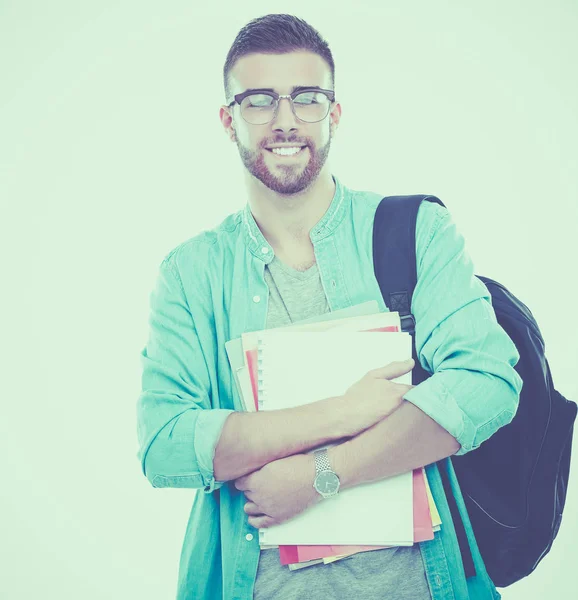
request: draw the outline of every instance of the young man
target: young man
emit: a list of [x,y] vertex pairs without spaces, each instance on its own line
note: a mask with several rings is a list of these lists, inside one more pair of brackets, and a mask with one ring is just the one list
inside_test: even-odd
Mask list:
[[[225,342],[249,331],[275,327],[373,299],[387,311],[373,272],[372,243],[373,216],[383,194],[351,190],[332,175],[326,160],[342,111],[334,96],[334,63],[328,46],[308,23],[288,15],[269,15],[252,21],[239,32],[224,67],[226,103],[219,111],[225,132],[236,145],[246,170],[247,205],[217,226],[182,243],[163,259],[151,301],[150,337],[142,353],[143,387],[138,404],[139,455],[144,473],[154,487],[202,489],[195,497],[182,549],[177,599],[212,599],[383,598],[408,599],[499,598],[479,555],[453,471],[450,478],[471,545],[477,575],[467,580],[436,461],[473,450],[514,417],[522,383],[514,368],[519,358],[515,345],[497,323],[486,287],[476,278],[462,238],[444,207],[424,201],[419,209],[416,236],[419,279],[411,307],[416,319],[416,350],[422,364],[433,375],[418,386],[402,386],[389,381],[412,367],[395,363],[373,372],[341,396],[291,410],[244,414],[225,351]],[[324,500],[314,487],[315,461],[306,451],[349,436],[349,440],[330,449],[325,456],[342,489],[425,466],[443,524],[433,540],[405,548],[381,549],[294,571],[280,565],[277,550],[260,550],[257,530],[285,520]]]

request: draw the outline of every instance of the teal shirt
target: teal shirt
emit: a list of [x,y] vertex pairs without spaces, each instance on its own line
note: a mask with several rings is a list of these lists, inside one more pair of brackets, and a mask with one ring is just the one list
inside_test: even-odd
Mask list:
[[[143,472],[154,488],[197,488],[181,552],[177,600],[251,600],[259,557],[258,531],[249,525],[243,509],[246,497],[229,482],[214,481],[213,454],[225,421],[232,412],[243,410],[225,350],[225,342],[247,332],[266,328],[268,292],[263,270],[275,254],[246,206],[223,220],[221,224],[177,245],[161,262],[156,283],[150,295],[149,338],[140,355],[142,367],[142,390],[137,403],[138,456]],[[514,368],[519,358],[518,350],[496,320],[488,290],[476,276],[463,239],[447,210],[436,203],[423,202],[418,212],[416,234],[418,281],[412,300],[412,312],[416,319],[416,349],[421,365],[433,375],[404,396],[447,430],[461,445],[458,455],[471,451],[514,418],[523,382]],[[328,210],[310,233],[322,284],[332,311],[376,299],[381,311],[387,311],[373,269],[372,244],[373,218],[382,195],[348,188],[333,176],[337,188]],[[419,544],[433,600],[500,597],[485,570],[474,539],[455,475],[448,459],[450,478],[470,541],[477,575],[466,581],[453,525],[436,464],[426,467],[429,481],[443,524],[433,540]]]

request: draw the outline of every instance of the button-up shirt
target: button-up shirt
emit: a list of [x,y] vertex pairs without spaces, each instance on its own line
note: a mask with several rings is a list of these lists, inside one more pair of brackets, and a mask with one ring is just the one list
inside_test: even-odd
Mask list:
[[[153,486],[196,489],[180,559],[177,600],[251,600],[260,551],[257,530],[248,524],[243,493],[230,482],[215,481],[213,466],[215,448],[227,417],[234,411],[244,410],[225,350],[225,342],[266,327],[268,291],[264,275],[265,266],[274,258],[274,251],[261,232],[247,203],[241,210],[226,217],[218,226],[200,233],[176,246],[162,260],[150,299],[149,338],[141,353],[142,390],[137,403],[139,458],[143,473]],[[514,417],[523,383],[514,368],[520,356],[514,344],[496,320],[488,290],[476,276],[463,239],[446,208],[426,201],[419,206],[416,227],[416,250],[418,277],[411,308],[416,320],[415,345],[421,365],[433,375],[403,395],[449,432],[461,445],[458,455],[471,451]],[[372,248],[373,219],[382,194],[350,189],[333,176],[336,191],[326,212],[309,233],[329,307],[333,311],[375,299],[381,311],[388,311],[374,274]],[[426,466],[430,486],[443,524],[433,539],[419,544],[433,600],[500,597],[488,576],[478,550],[451,462],[446,458],[450,481],[470,544],[477,576],[465,580],[459,549],[437,464]]]

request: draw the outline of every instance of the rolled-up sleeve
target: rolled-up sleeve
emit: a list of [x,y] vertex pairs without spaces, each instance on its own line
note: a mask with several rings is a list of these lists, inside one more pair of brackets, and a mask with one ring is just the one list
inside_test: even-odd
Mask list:
[[497,321],[488,289],[474,274],[474,267],[465,247],[465,240],[458,231],[447,209],[435,203],[424,201],[419,208],[416,229],[416,247],[418,280],[412,300],[412,311],[416,320],[415,342],[417,355],[422,366],[431,376],[405,394],[404,398],[418,407],[456,438],[461,447],[457,454],[461,455],[475,449],[499,429],[511,421],[516,412],[523,381],[514,368],[519,359],[519,353],[511,339]]
[[137,430],[139,449],[137,454],[144,474],[154,487],[200,488],[209,493],[222,486],[223,482],[215,481],[213,467],[214,452],[226,419],[234,410],[214,409],[211,405],[211,388],[208,367],[182,287],[178,273],[165,258],[160,267],[154,289],[150,295],[149,337],[140,355],[142,370],[142,388],[137,403]]

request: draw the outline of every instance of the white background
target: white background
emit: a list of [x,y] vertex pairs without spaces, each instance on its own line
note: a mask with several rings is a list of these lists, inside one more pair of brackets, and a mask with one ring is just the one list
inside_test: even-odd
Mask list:
[[[219,122],[218,111],[223,102],[222,67],[236,33],[251,19],[275,10],[306,18],[330,43],[336,64],[336,93],[344,111],[330,157],[331,170],[349,187],[383,193],[433,193],[444,201],[464,235],[478,273],[500,281],[530,307],[543,333],[556,388],[576,401],[576,303],[577,209],[578,8],[574,1],[522,2],[353,2],[343,12],[336,2],[219,2],[211,12],[199,12],[191,1],[11,1],[0,2],[0,165],[2,209],[2,382],[0,430],[2,485],[0,501],[0,597],[7,599],[174,599],[181,546],[194,490],[152,489],[137,461],[136,401],[140,391],[139,353],[148,335],[148,299],[160,261],[173,247],[242,207],[246,201],[242,162]],[[505,600],[569,597],[574,579],[578,525],[578,448],[575,443],[574,463],[564,520],[554,547],[533,575],[503,592]]]

